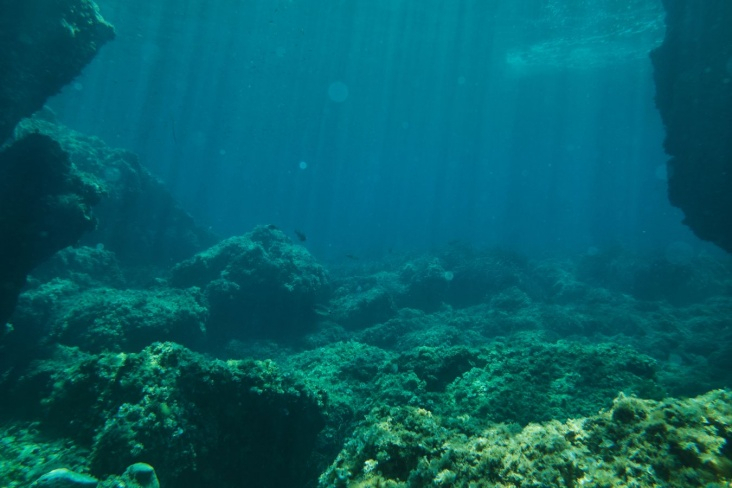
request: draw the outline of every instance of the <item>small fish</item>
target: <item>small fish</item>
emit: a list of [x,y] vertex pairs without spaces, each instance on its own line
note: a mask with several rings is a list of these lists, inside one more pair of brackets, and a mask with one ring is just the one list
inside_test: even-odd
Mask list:
[[352,260],[359,260],[359,257],[355,255],[351,254],[345,254],[345,257]]
[[295,229],[294,232],[300,242],[305,242],[307,239],[307,237],[302,231]]

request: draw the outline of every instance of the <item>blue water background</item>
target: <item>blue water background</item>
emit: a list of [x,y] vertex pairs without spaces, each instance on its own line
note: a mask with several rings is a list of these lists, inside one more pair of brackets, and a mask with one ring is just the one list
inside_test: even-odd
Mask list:
[[258,224],[273,223],[291,234],[296,228],[308,236],[307,245],[322,260],[347,254],[363,256],[430,249],[458,238],[482,246],[500,246],[531,254],[585,251],[619,244],[633,250],[661,251],[676,240],[701,248],[666,199],[664,131],[654,104],[653,72],[647,53],[663,39],[663,13],[659,1],[504,1],[378,0],[291,1],[179,0],[147,1],[98,0],[102,14],[116,26],[117,38],[51,104],[64,123],[139,154],[143,164],[165,181],[180,203],[202,224],[223,235],[243,234]]

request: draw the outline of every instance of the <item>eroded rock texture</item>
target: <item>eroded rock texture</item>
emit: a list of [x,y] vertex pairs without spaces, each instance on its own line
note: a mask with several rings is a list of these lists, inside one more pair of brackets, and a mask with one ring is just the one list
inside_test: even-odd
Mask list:
[[710,0],[702,2],[689,2],[682,0],[665,0],[667,31],[664,43],[651,54],[655,70],[656,102],[667,130],[665,149],[671,157],[668,163],[669,198],[672,204],[683,210],[686,224],[701,238],[715,243],[732,253],[732,3],[727,0]]

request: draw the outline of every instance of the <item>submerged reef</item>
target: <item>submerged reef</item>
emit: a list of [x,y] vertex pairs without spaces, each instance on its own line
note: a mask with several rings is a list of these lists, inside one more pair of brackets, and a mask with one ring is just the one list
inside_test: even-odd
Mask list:
[[[107,247],[66,248],[32,273],[5,338],[5,351],[0,388],[0,426],[0,462],[0,478],[13,488],[56,477],[89,476],[103,488],[131,482],[128,468],[144,463],[162,486],[337,486],[631,486],[721,486],[732,481],[729,419],[732,406],[728,390],[705,393],[732,385],[732,261],[703,255],[666,260],[610,249],[562,259],[531,260],[509,253],[453,245],[440,252],[384,262],[352,263],[325,270],[306,249],[272,226],[262,226],[245,235],[228,239],[172,267],[169,273],[144,282]],[[382,305],[364,306],[368,296],[380,297]],[[675,400],[669,396],[698,396],[695,400]]]
[[666,35],[662,45],[652,52],[656,90],[656,103],[666,129],[665,148],[670,157],[668,164],[668,190],[670,202],[685,212],[684,222],[701,238],[712,242],[732,253],[732,116],[732,36],[729,29],[732,24],[732,4],[726,0],[712,0],[701,2],[688,2],[681,0],[662,0],[666,11]]

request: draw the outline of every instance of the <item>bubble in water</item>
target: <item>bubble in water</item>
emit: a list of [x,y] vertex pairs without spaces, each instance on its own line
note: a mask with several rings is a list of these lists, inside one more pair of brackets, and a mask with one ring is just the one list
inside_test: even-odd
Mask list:
[[331,101],[338,103],[344,102],[349,96],[349,91],[347,86],[344,82],[336,81],[329,85],[328,90],[328,95]]
[[466,82],[466,78],[463,76],[459,76],[457,81],[459,85],[464,85]]
[[308,165],[305,161],[300,161],[299,166],[300,169],[303,170],[307,169]]
[[599,248],[598,248],[594,246],[589,246],[587,249],[586,254],[589,256],[597,256],[600,252]]
[[281,58],[285,56],[286,52],[286,48],[282,46],[280,46],[276,48],[275,52],[276,56]]
[[98,251],[103,251],[105,246],[104,245],[103,243],[99,243],[95,246]]
[[453,280],[454,278],[454,273],[450,271],[445,271],[443,275],[444,279],[449,282]]
[[226,151],[225,149],[221,149],[220,148],[219,153],[221,156],[225,156],[226,155]]
[[72,86],[74,90],[78,91],[82,91],[83,89],[83,84],[82,84],[79,82],[74,82]]

